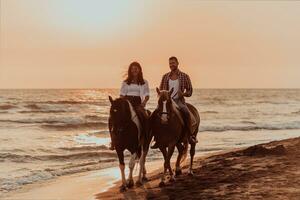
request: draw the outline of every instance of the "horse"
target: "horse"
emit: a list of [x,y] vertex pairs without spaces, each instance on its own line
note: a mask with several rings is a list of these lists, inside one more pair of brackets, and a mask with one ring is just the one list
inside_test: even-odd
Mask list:
[[[180,166],[182,162],[186,159],[189,145],[186,128],[180,111],[177,105],[171,97],[171,95],[173,92],[173,88],[169,91],[156,89],[158,96],[158,105],[154,112],[152,113],[150,118],[151,134],[155,139],[158,146],[163,155],[164,159],[164,169],[159,186],[162,187],[165,185],[165,177],[168,170],[170,174],[170,182],[175,181],[175,177],[170,164],[170,161],[174,151],[175,147],[177,148],[179,153],[177,158],[176,165],[175,175],[178,176],[182,174],[182,171]],[[196,108],[190,104],[187,104],[190,112],[193,124],[191,126],[192,134],[196,137],[198,132],[200,123],[200,117],[198,112]],[[190,154],[191,159],[188,174],[192,176],[193,174],[193,161],[195,153],[195,149],[196,143],[191,143]]]
[[[109,125],[109,129],[112,134],[112,131],[114,136],[112,139],[115,145],[115,149],[119,160],[119,166],[121,173],[122,180],[122,184],[120,187],[120,192],[124,192],[128,188],[133,187],[134,183],[132,175],[135,164],[135,160],[139,159],[140,168],[136,185],[139,186],[145,181],[147,181],[145,165],[146,157],[149,148],[150,142],[149,136],[147,136],[147,132],[141,130],[141,126],[138,118],[136,112],[131,104],[127,99],[123,98],[118,98],[114,100],[110,95],[109,100],[111,104],[110,110]],[[125,174],[124,151],[127,149],[131,153],[131,157],[129,163],[129,169],[130,169],[127,182],[126,183]]]

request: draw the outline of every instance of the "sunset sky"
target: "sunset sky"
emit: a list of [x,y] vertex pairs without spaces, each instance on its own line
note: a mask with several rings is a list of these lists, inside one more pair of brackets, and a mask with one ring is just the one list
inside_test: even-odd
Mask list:
[[153,0],[149,1],[133,0],[108,1],[94,0],[0,0],[1,4],[0,55],[0,88],[118,88],[129,63],[133,61],[139,61],[143,66],[145,78],[150,82],[150,86],[154,87],[159,84],[162,74],[168,71],[168,56],[178,56],[180,63],[180,69],[190,75],[195,88],[300,88],[300,1],[225,1],[175,0],[171,1]]

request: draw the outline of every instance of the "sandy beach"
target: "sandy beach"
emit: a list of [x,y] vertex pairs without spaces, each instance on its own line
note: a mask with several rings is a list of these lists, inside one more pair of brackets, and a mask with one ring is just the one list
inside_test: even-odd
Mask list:
[[[123,193],[119,192],[118,184],[104,193],[97,194],[97,199],[192,199],[290,199],[300,199],[300,176],[299,172],[300,166],[300,137],[278,141],[257,145],[243,149],[219,154],[203,158],[199,158],[195,161],[194,176],[190,177],[186,173],[176,178],[175,183],[169,183],[161,189],[158,185],[160,180],[161,171],[154,171],[149,177],[149,182],[145,183],[143,187],[135,187]],[[183,169],[187,170],[186,164]]]
[[[179,200],[300,200],[300,35],[300,0],[212,0],[106,0],[0,0],[0,200],[142,200],[146,199]],[[139,151],[147,139],[146,135],[152,135],[147,155]],[[188,140],[192,145],[184,146],[183,158],[180,142]],[[183,162],[176,168],[175,164],[178,154]],[[152,148],[158,146],[168,146],[167,156],[164,149]],[[147,118],[144,111],[152,112]],[[172,176],[164,171],[165,166]]]
[[[4,199],[56,200],[63,199],[86,199],[90,200],[97,199],[299,199],[300,195],[300,176],[299,172],[300,162],[299,156],[300,150],[300,137],[290,139],[280,140],[244,148],[229,150],[211,154],[204,156],[198,156],[194,163],[194,177],[187,176],[187,165],[185,164],[183,168],[183,175],[176,177],[175,183],[167,183],[165,187],[161,188],[158,186],[162,170],[162,160],[146,163],[149,181],[145,183],[142,187],[135,187],[123,193],[119,193],[120,179],[119,167],[115,167],[94,171],[80,173],[68,176],[63,176],[53,180],[45,181],[42,183],[30,184],[17,191],[8,194],[2,197]],[[137,175],[138,169],[133,172]]]

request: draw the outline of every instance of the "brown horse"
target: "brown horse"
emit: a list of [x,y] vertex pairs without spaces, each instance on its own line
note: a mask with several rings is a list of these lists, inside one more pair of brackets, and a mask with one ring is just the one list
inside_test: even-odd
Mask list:
[[[151,118],[151,131],[161,152],[162,152],[164,159],[164,172],[161,179],[159,186],[164,186],[165,176],[168,170],[171,176],[170,181],[174,181],[175,180],[173,172],[170,164],[170,160],[173,154],[175,147],[177,148],[179,153],[177,158],[175,171],[176,175],[180,175],[182,173],[180,165],[185,159],[187,157],[188,143],[187,133],[182,116],[176,104],[172,99],[171,96],[173,89],[170,92],[165,90],[160,91],[157,87],[156,89],[159,97],[158,102],[158,106],[156,110],[152,113]],[[200,123],[200,117],[198,112],[194,106],[187,104],[190,111],[192,120],[191,129],[193,135],[197,136],[198,131]],[[189,172],[190,175],[193,175],[192,167],[195,150],[195,143],[191,144],[190,154],[191,158]]]
[[[119,164],[122,178],[122,184],[120,188],[121,193],[128,188],[126,187],[131,188],[134,184],[132,175],[135,164],[135,160],[139,158],[140,167],[138,179],[136,183],[137,185],[141,185],[143,181],[147,180],[146,176],[145,161],[146,156],[149,148],[150,138],[147,132],[141,130],[139,120],[134,109],[129,101],[123,98],[118,98],[114,100],[110,95],[109,99],[111,103],[109,125],[110,132],[113,132],[114,137],[112,137],[118,157],[120,166]],[[129,168],[130,170],[127,183],[125,177],[124,149],[125,150],[127,149],[131,154],[131,158],[129,164]]]

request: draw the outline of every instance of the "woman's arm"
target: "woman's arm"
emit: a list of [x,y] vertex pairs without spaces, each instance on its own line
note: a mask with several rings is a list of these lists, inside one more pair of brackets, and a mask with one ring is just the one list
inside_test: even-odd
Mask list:
[[145,96],[145,97],[142,103],[140,104],[144,107],[145,107],[150,97],[149,96]]
[[144,107],[145,107],[147,103],[150,98],[149,94],[150,96],[150,93],[149,86],[147,81],[145,79],[145,84],[143,85],[144,89],[143,87],[143,93],[144,99],[142,103],[140,104]]
[[126,82],[122,82],[122,83],[120,91],[120,97],[122,98],[126,96],[128,91],[128,86]]

